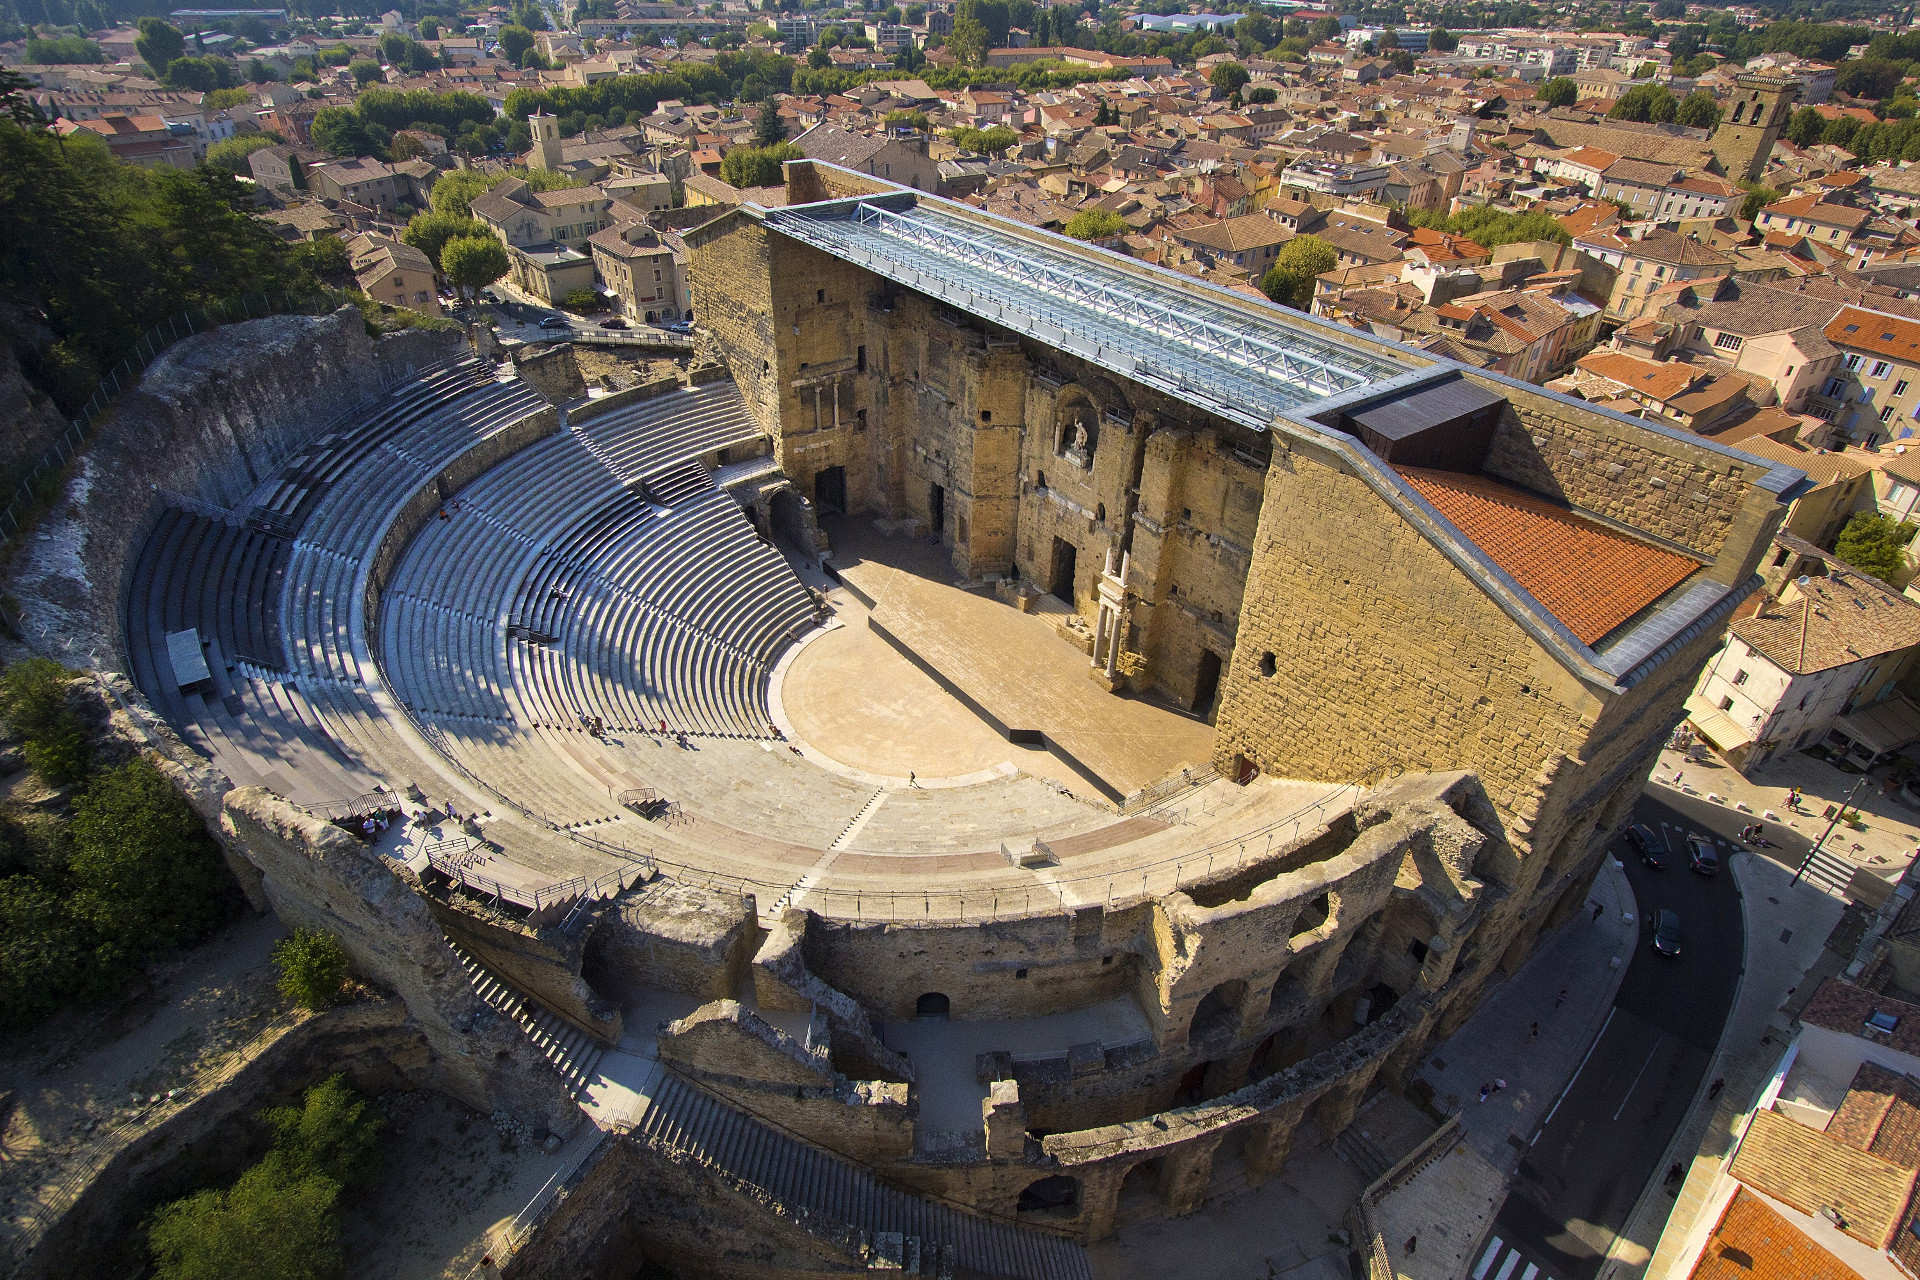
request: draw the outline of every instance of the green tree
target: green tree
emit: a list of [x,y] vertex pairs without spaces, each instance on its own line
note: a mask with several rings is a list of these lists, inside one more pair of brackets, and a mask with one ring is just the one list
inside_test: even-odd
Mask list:
[[509,62],[518,65],[523,55],[534,46],[534,38],[532,32],[523,26],[509,25],[502,28],[499,35],[500,50]]
[[1209,84],[1221,94],[1231,95],[1239,91],[1251,78],[1251,74],[1245,66],[1236,62],[1225,62],[1215,64],[1208,73]]
[[770,96],[762,101],[756,122],[753,144],[757,148],[771,147],[787,140],[786,126],[781,120],[777,103]]
[[384,72],[380,63],[370,59],[359,59],[350,64],[348,69],[358,87],[363,88],[384,80]]
[[367,123],[353,107],[336,106],[323,108],[315,113],[310,128],[313,145],[326,154],[337,157],[384,156],[391,132],[381,126]]
[[74,886],[73,905],[76,916],[92,925],[113,947],[134,958],[201,940],[227,916],[231,881],[202,822],[156,767],[141,756],[99,775],[77,799],[69,829],[72,841],[69,866]]
[[1436,53],[1446,53],[1455,51],[1458,46],[1458,38],[1445,28],[1437,27],[1431,31],[1429,38],[1429,50]]
[[1333,247],[1316,236],[1306,234],[1293,237],[1282,246],[1273,264],[1259,281],[1259,288],[1273,301],[1305,311],[1310,308],[1317,276],[1338,266],[1338,256]]
[[1565,77],[1557,77],[1545,81],[1536,91],[1536,99],[1548,107],[1566,107],[1578,100],[1579,94],[1578,86],[1572,79]]
[[342,1259],[334,1210],[340,1184],[321,1175],[287,1183],[270,1164],[261,1164],[247,1171],[229,1190],[206,1190],[162,1207],[149,1222],[149,1241],[160,1280],[226,1280],[243,1275],[255,1280],[328,1280],[341,1274]]
[[1826,120],[1815,106],[1809,105],[1801,108],[1793,114],[1785,131],[1789,141],[1801,148],[1816,145],[1826,124]]
[[[249,88],[237,86],[231,88],[216,90],[206,96],[202,104],[203,108],[209,110],[227,109],[249,103],[254,99],[254,91]],[[267,77],[255,83],[262,83],[272,79]]]
[[760,187],[775,185],[783,180],[783,164],[788,161],[804,158],[804,153],[795,145],[784,142],[768,148],[737,148],[726,153],[722,159],[721,178],[730,185],[741,188]]
[[1747,187],[1745,196],[1739,210],[1739,216],[1750,221],[1755,218],[1764,207],[1782,198],[1782,193],[1776,189],[1756,184]]
[[1839,536],[1833,551],[1840,559],[1871,576],[1887,581],[1900,573],[1906,564],[1906,546],[1912,530],[1882,513],[1864,511],[1853,515]]
[[437,40],[441,37],[438,20],[430,15],[421,19],[419,23],[420,36],[424,40]]
[[964,66],[975,67],[984,65],[990,44],[987,30],[980,22],[970,19],[958,19],[954,24],[953,31],[946,37],[944,48]]
[[335,1075],[305,1091],[300,1107],[271,1108],[261,1115],[274,1134],[269,1160],[286,1179],[323,1177],[343,1186],[372,1184],[378,1177],[380,1165],[380,1134],[386,1123],[379,1111],[353,1088],[344,1075]]
[[435,212],[463,218],[471,217],[470,201],[502,180],[475,169],[455,169],[437,179],[430,193],[430,202]]
[[32,1025],[84,992],[86,963],[91,949],[84,934],[75,928],[63,901],[50,885],[32,875],[16,874],[0,879],[0,1023],[15,1030]]
[[442,274],[465,296],[489,285],[506,275],[510,265],[504,248],[494,236],[477,237],[469,236],[448,241],[441,249]]
[[344,989],[349,973],[348,958],[337,937],[329,932],[301,927],[288,937],[277,942],[273,949],[273,961],[279,972],[278,986],[284,996],[309,1009],[321,1010],[336,1002]]
[[1277,92],[1272,86],[1260,85],[1249,89],[1246,94],[1246,102],[1251,105],[1261,105],[1274,103],[1277,99]]
[[1827,122],[1820,135],[1821,143],[1849,149],[1861,127],[1861,122],[1850,116],[1842,116]]
[[233,64],[224,58],[206,56],[176,58],[167,68],[163,78],[169,87],[207,92],[229,87],[235,82]]
[[90,765],[91,749],[84,724],[70,704],[70,672],[46,658],[28,658],[9,667],[0,679],[0,714],[13,734],[24,739],[24,753],[31,768],[55,785],[68,785],[85,779]]
[[1095,241],[1119,235],[1127,231],[1127,225],[1121,215],[1110,210],[1098,209],[1083,209],[1072,216],[1063,227],[1064,234],[1082,241]]
[[1721,113],[1719,106],[1711,93],[1695,90],[1679,103],[1673,122],[1681,126],[1711,130],[1717,126]]
[[1410,224],[1462,236],[1484,248],[1493,249],[1505,244],[1542,241],[1566,244],[1572,239],[1552,215],[1544,210],[1516,213],[1484,206],[1474,206],[1450,216],[1438,210],[1415,210],[1406,215]]
[[1020,141],[1020,134],[1005,126],[996,125],[986,129],[964,128],[951,131],[948,136],[955,145],[965,151],[984,155],[999,154]]
[[332,279],[348,275],[351,270],[351,262],[344,243],[335,236],[325,235],[316,240],[304,241],[292,248],[292,256],[317,278]]
[[25,48],[25,62],[38,65],[95,64],[105,63],[106,58],[101,46],[91,39],[76,36],[45,39],[29,39]]
[[136,51],[141,59],[156,76],[163,75],[171,62],[185,54],[185,39],[181,32],[163,19],[156,17],[142,17],[137,24],[138,34],[135,43]]
[[276,139],[265,134],[253,133],[227,138],[215,143],[208,148],[204,162],[213,167],[235,174],[251,174],[248,159],[252,152],[276,145]]
[[441,270],[441,251],[447,242],[461,237],[486,237],[492,235],[483,224],[473,218],[435,211],[416,215],[409,223],[402,235],[404,242],[422,251],[433,264],[436,271]]
[[1871,56],[1846,61],[1840,68],[1834,84],[1835,90],[1856,98],[1881,100],[1893,93],[1908,72],[1908,65],[1904,62]]
[[1626,91],[1609,109],[1607,119],[1665,123],[1674,121],[1679,104],[1670,91],[1663,86],[1647,84],[1636,86]]

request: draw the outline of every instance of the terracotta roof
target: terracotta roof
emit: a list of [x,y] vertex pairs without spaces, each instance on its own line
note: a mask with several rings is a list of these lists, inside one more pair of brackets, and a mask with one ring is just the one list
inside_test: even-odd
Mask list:
[[1703,375],[1701,369],[1677,362],[1655,362],[1625,353],[1602,350],[1590,353],[1577,362],[1579,368],[1608,379],[1663,403],[1681,394]]
[[1920,1081],[1869,1061],[1858,1068],[1842,1105],[1834,1114],[1824,1131],[1842,1141],[1906,1168],[1920,1167]]
[[1800,1013],[1799,1022],[1847,1035],[1859,1035],[1869,1017],[1878,1012],[1890,1013],[1898,1020],[1894,1031],[1884,1037],[1884,1043],[1899,1052],[1920,1058],[1920,1006],[1867,990],[1836,978],[1824,982]]
[[1806,472],[1808,476],[1823,485],[1843,482],[1863,475],[1873,468],[1846,453],[1807,449],[1802,445],[1768,441],[1763,445],[1758,442],[1743,446],[1743,450],[1769,461],[1782,462]]
[[[1829,573],[1810,576],[1807,587],[1790,586],[1787,599],[1765,603],[1759,612],[1735,621],[1731,633],[1788,673],[1807,674],[1828,670],[1920,644],[1920,607],[1887,585],[1825,555]],[[1765,458],[1769,452],[1758,447],[1772,441],[1744,441],[1742,450]],[[1920,1010],[1915,1011],[1916,1031],[1920,1031]],[[1853,1029],[1864,1023],[1864,1012]]]
[[1847,1267],[1745,1188],[1740,1189],[1729,1203],[1691,1274],[1691,1280],[1861,1280],[1858,1273]]
[[1618,155],[1594,147],[1582,146],[1567,153],[1562,157],[1565,161],[1602,171],[1620,159]]
[[1757,1111],[1729,1171],[1740,1182],[1810,1216],[1830,1207],[1839,1213],[1845,1234],[1878,1250],[1887,1247],[1899,1225],[1916,1181],[1916,1172],[1855,1148],[1830,1135],[1794,1121],[1776,1110]]
[[1824,334],[1830,342],[1847,348],[1911,362],[1920,362],[1920,323],[1851,306],[1842,308],[1825,327]]
[[1762,212],[1829,225],[1857,228],[1870,217],[1867,211],[1824,202],[1817,195],[1811,194],[1789,197],[1763,207]]
[[1466,535],[1584,643],[1595,644],[1701,567],[1696,560],[1634,539],[1556,505],[1480,476],[1417,468],[1398,469],[1415,491]]

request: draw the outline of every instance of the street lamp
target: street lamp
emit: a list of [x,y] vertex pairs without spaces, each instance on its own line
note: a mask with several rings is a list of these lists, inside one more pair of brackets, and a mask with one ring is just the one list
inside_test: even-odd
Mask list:
[[1842,816],[1849,810],[1853,797],[1864,783],[1868,780],[1868,773],[1862,772],[1859,779],[1848,793],[1847,797],[1836,810],[1833,818],[1797,870],[1789,886],[1796,884],[1808,870],[1813,859],[1821,850],[1825,841]]

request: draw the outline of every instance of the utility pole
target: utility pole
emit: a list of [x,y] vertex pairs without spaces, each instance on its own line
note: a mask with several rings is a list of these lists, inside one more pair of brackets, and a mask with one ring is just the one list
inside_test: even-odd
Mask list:
[[1854,795],[1869,778],[1864,771],[1840,806],[1836,810],[1834,816],[1820,838],[1809,852],[1796,872],[1790,885],[1796,885],[1809,868],[1813,857],[1821,851],[1825,841],[1842,816],[1849,810]]

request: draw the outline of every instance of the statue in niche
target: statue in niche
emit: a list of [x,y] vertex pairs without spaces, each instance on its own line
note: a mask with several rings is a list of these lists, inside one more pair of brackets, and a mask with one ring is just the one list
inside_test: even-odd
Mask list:
[[1060,429],[1060,452],[1066,459],[1082,469],[1090,469],[1093,452],[1097,443],[1097,412],[1092,404],[1081,401],[1066,410]]

